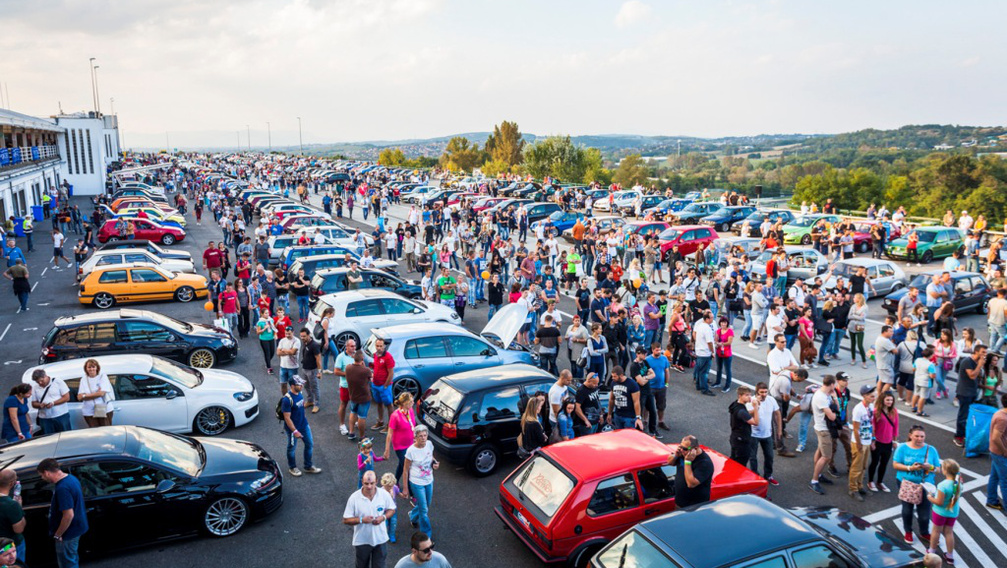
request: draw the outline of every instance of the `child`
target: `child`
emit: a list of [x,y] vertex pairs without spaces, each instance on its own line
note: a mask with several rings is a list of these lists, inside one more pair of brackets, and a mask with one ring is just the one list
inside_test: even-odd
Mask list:
[[[388,472],[382,475],[381,480],[381,487],[390,494],[394,503],[401,492],[396,483],[396,479],[393,473]],[[397,513],[397,509],[392,516],[386,520],[386,528],[391,543],[396,543]]]
[[941,470],[946,478],[938,484],[934,496],[926,492],[926,498],[933,504],[932,517],[934,528],[931,533],[928,553],[936,553],[937,545],[942,534],[944,535],[946,548],[944,559],[949,565],[954,563],[953,555],[954,545],[953,527],[959,514],[959,499],[961,494],[962,484],[959,464],[951,459],[947,459],[942,462]]
[[369,438],[363,438],[358,445],[360,451],[357,458],[358,474],[358,489],[362,487],[362,478],[365,472],[370,471],[374,471],[374,463],[377,461],[384,461],[383,456],[376,456],[372,450],[373,441]]
[[283,307],[278,305],[276,308],[276,315],[274,319],[274,323],[277,330],[277,341],[285,338],[285,330],[292,325],[291,319],[287,316]]
[[911,405],[915,415],[923,417],[930,416],[924,411],[925,403],[929,396],[929,392],[933,385],[937,371],[936,366],[932,359],[934,354],[934,348],[928,345],[922,352],[920,357],[914,361],[914,392]]

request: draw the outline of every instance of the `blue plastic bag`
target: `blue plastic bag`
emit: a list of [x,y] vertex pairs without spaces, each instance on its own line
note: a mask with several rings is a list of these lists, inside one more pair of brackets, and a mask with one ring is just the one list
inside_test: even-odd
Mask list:
[[989,454],[989,447],[990,426],[993,414],[998,410],[991,406],[973,403],[970,407],[966,425],[965,442],[965,456],[969,458]]

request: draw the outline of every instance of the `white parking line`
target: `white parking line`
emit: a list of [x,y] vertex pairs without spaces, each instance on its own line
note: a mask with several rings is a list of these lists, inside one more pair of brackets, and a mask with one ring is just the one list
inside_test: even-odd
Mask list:
[[[1005,534],[1007,534],[1007,515],[1001,513],[1001,512],[991,509],[993,518],[1001,525]],[[984,509],[986,506],[986,492],[978,491],[972,494]],[[1007,547],[1000,549],[1003,550]]]
[[44,276],[48,269],[48,265],[46,268],[44,268],[40,276],[40,277],[44,277]]
[[[992,529],[962,495],[959,500],[960,512],[966,514],[984,536],[992,542],[995,550],[1000,551],[1002,557],[1007,545]],[[1003,566],[1003,563],[995,563],[991,559],[966,530],[955,531],[955,539],[964,545],[967,550],[979,561],[981,566]]]
[[8,323],[2,334],[0,334],[0,342],[4,339],[12,324]]
[[40,281],[38,281],[31,287],[30,291],[33,292],[34,292],[35,288],[36,288]]

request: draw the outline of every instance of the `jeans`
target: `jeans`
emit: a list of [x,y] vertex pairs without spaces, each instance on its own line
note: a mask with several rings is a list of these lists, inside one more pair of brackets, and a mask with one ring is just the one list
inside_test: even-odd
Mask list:
[[69,412],[54,418],[39,418],[38,422],[42,432],[42,435],[46,435],[68,431],[72,429]]
[[[304,464],[305,468],[309,469],[313,467],[313,440],[310,427],[305,425],[304,431],[300,432],[302,436],[301,440],[304,446],[303,455]],[[289,468],[293,468],[297,467],[296,458],[296,446],[298,439],[291,433],[287,431],[287,459]]]
[[281,383],[290,384],[294,378],[298,375],[298,368],[285,368],[281,366],[280,371],[280,379]]
[[328,337],[327,349],[323,350],[322,359],[322,369],[329,369],[329,360],[331,359],[334,363],[339,354],[339,352],[333,337]]
[[274,307],[273,309],[275,313],[276,307],[281,307],[284,309],[285,313],[290,314],[289,301],[289,295],[281,293],[277,295],[277,296],[274,302]]
[[397,459],[397,463],[395,472],[396,480],[401,480],[402,475],[404,466],[405,455],[408,448],[401,449],[395,449],[394,452]]
[[991,351],[999,351],[1007,340],[1007,325],[997,326],[990,325],[989,328]]
[[970,406],[974,403],[976,396],[970,396],[956,395],[959,402],[956,424],[956,432],[955,436],[958,438],[964,438],[966,429],[966,425]]
[[841,348],[841,344],[846,335],[846,329],[834,329],[831,334],[830,350],[829,354],[834,355],[838,355],[839,351]]
[[751,332],[753,325],[753,320],[751,310],[743,310],[743,314],[745,322],[744,326],[741,332],[740,337],[744,338],[748,337]]
[[694,371],[694,378],[696,382],[697,390],[704,391],[708,391],[708,376],[712,362],[712,357],[708,356],[701,356],[696,359]]
[[612,418],[612,425],[613,429],[617,430],[622,429],[634,429],[636,420],[635,417],[622,417],[615,414]]
[[730,389],[732,382],[732,366],[733,356],[728,357],[717,357],[717,366],[716,379],[713,386],[719,386],[721,383],[722,372],[726,372],[726,379],[723,388],[725,391]]
[[[355,554],[355,568],[386,568],[387,548],[386,542],[376,546],[365,544],[354,546]],[[365,208],[365,217],[367,211]]]
[[[995,504],[1007,501],[1007,456],[1001,456],[990,452],[991,466],[991,470],[987,487],[987,497],[986,502],[989,504]],[[996,494],[999,488],[1000,495]]]
[[793,346],[797,339],[797,334],[785,334],[786,348],[788,350],[792,349]]
[[649,350],[652,344],[658,341],[658,337],[659,329],[645,329],[644,335],[643,346]]
[[20,311],[24,311],[28,310],[28,304],[30,296],[30,292],[24,291],[26,292],[18,292],[17,297],[19,301],[20,307]]
[[831,332],[823,336],[822,344],[818,354],[818,363],[822,364],[826,362],[825,359],[827,355],[831,352],[832,345],[833,333]]
[[760,446],[764,457],[764,472],[763,477],[767,478],[771,478],[773,474],[774,452],[772,437],[760,438],[752,436],[749,445],[749,467],[753,472],[758,473],[758,457]]
[[556,361],[557,359],[557,353],[553,352],[554,353],[542,352],[540,350],[540,367],[544,370],[554,375],[558,376],[559,372]]
[[641,393],[641,410],[647,414],[647,420],[645,424],[646,432],[653,435],[657,434],[657,423],[658,417],[655,397],[652,390],[645,394]]
[[397,518],[397,511],[393,515],[386,520],[386,529],[391,543],[396,543]]
[[319,379],[319,369],[302,369],[302,374],[306,382],[304,389],[307,400],[307,404],[314,405],[320,405]]
[[433,483],[426,485],[419,485],[409,482],[409,491],[411,496],[414,497],[416,504],[409,514],[410,521],[419,525],[418,529],[432,538],[432,531],[429,516],[429,507],[432,499],[433,487]]
[[310,311],[309,296],[296,296],[299,313],[299,319],[304,320],[308,319],[309,309]]
[[494,315],[500,307],[500,305],[498,304],[490,304],[489,307],[487,318],[488,320],[493,318]]
[[803,448],[806,446],[809,428],[814,415],[810,412],[800,412],[800,423],[798,439],[799,441],[799,446]]
[[905,533],[912,533],[912,520],[914,509],[917,515],[920,534],[930,534],[929,526],[931,511],[931,504],[929,500],[924,497],[919,505],[915,505],[910,503],[902,502],[902,510],[901,514]]
[[943,393],[946,397],[948,393],[945,383],[947,372],[944,368],[944,358],[937,358],[936,371],[936,380],[937,392]]
[[56,557],[59,568],[77,568],[79,565],[79,553],[78,555],[79,536],[71,539],[66,539],[55,541],[55,545]]
[[237,313],[225,313],[223,315],[225,320],[228,322],[231,334],[236,335],[238,334],[239,324],[239,318]]

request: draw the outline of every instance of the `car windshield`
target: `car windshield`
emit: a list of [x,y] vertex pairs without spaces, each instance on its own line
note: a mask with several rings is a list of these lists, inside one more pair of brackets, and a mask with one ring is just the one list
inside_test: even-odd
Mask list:
[[668,568],[680,566],[667,557],[664,553],[636,531],[631,530],[620,537],[606,550],[594,560],[603,568],[637,568],[664,567]]
[[512,479],[513,486],[521,493],[517,497],[522,500],[529,499],[548,519],[554,515],[575,486],[575,480],[543,456],[538,455],[531,459],[515,473]]
[[437,415],[446,421],[450,422],[454,417],[460,406],[464,398],[463,394],[443,381],[438,380],[424,395],[423,401],[426,411]]
[[661,240],[673,240],[677,239],[678,235],[681,234],[679,230],[673,228],[669,228],[660,233],[658,237],[660,241]]
[[845,263],[837,263],[832,270],[832,274],[836,276],[849,277],[855,275],[857,271],[860,267]]
[[925,290],[928,285],[932,282],[932,275],[926,274],[920,274],[913,278],[908,287],[914,287],[921,291]]
[[184,366],[169,360],[153,356],[151,372],[158,376],[162,377],[191,389],[197,387],[203,383],[203,376],[200,371]]
[[761,253],[757,258],[757,262],[766,263],[771,259],[775,252],[775,250],[766,250]]
[[919,242],[929,243],[934,241],[937,235],[937,232],[925,231],[914,231],[918,237]]
[[549,218],[553,221],[558,221],[562,219],[565,214],[563,211],[556,211],[549,215]]
[[167,327],[178,330],[179,329],[187,331],[192,331],[193,327],[191,324],[164,315],[159,313],[151,312],[147,312],[146,315],[151,319]]
[[705,209],[705,205],[697,203],[692,203],[682,209],[682,213],[697,212],[703,212]]
[[818,218],[806,217],[800,217],[788,223],[791,227],[808,227],[818,221]]
[[160,466],[175,470],[184,472],[192,476],[197,475],[205,463],[205,453],[200,445],[196,441],[179,436],[148,429],[135,429],[135,435],[140,443],[136,453],[136,457]]

